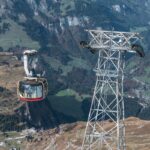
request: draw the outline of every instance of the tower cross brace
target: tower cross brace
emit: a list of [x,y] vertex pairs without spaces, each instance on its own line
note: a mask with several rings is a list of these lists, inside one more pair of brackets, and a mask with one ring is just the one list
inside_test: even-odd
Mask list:
[[124,52],[136,52],[131,49],[131,43],[136,43],[139,38],[139,33],[123,32],[110,31],[96,30],[87,30],[91,38],[89,46],[99,52],[98,59],[96,66],[94,70],[96,74],[96,82],[90,110],[86,127],[83,141],[82,146],[82,150],[126,150],[125,139],[124,111],[123,87],[124,73],[124,65],[125,67],[124,58]]

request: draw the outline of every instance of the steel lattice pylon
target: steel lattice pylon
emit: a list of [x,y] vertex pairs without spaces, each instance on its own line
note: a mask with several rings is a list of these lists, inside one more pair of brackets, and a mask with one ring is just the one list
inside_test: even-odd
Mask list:
[[97,78],[93,96],[87,124],[84,137],[82,146],[82,150],[126,150],[125,141],[125,136],[124,115],[124,111],[123,88],[123,84],[124,76],[123,72],[124,68],[124,52],[135,52],[131,50],[131,43],[136,43],[137,40],[139,40],[139,34],[136,33],[126,32],[106,31],[100,30],[87,30],[91,36],[91,40],[89,46],[94,49],[99,50],[99,55],[97,64],[95,70]]

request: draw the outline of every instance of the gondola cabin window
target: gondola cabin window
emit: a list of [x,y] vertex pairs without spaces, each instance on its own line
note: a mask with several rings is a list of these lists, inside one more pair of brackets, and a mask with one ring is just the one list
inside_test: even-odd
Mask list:
[[39,98],[43,96],[43,94],[42,90],[43,92],[42,85],[35,85],[23,84],[21,90],[22,88],[21,92],[23,97],[26,98]]

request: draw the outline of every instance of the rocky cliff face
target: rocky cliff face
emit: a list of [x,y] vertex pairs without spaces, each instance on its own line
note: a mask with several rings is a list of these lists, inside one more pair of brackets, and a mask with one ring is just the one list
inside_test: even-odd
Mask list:
[[[41,59],[46,70],[49,83],[49,95],[47,100],[53,110],[61,114],[64,119],[64,115],[70,118],[69,120],[80,120],[87,117],[88,110],[90,103],[87,101],[91,99],[91,97],[93,90],[90,90],[94,87],[95,77],[92,69],[96,62],[96,56],[93,56],[87,51],[82,50],[79,45],[80,39],[87,39],[87,35],[83,29],[94,29],[101,28],[106,30],[133,31],[140,32],[144,39],[143,43],[146,50],[147,55],[144,60],[134,57],[128,60],[126,72],[125,87],[126,97],[130,98],[129,104],[133,102],[137,102],[134,114],[136,116],[148,109],[150,101],[150,95],[148,94],[150,89],[149,82],[149,59],[148,50],[150,47],[149,43],[150,21],[150,0],[144,0],[125,1],[121,0],[109,0],[105,1],[101,0],[82,0],[78,1],[72,0],[8,0],[4,1],[0,0],[0,50],[21,51],[25,48],[39,49],[41,55]],[[32,103],[29,107],[34,111],[31,115],[35,116],[36,110]],[[39,122],[40,118],[35,118],[33,122]],[[128,114],[133,115],[131,110]],[[46,109],[49,105],[45,105]]]

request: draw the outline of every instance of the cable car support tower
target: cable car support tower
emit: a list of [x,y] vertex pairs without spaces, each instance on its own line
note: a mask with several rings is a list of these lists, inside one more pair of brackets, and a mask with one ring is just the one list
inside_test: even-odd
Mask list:
[[124,54],[127,52],[131,53],[135,53],[135,50],[132,49],[132,44],[136,43],[139,39],[139,33],[123,32],[110,31],[96,30],[87,30],[91,38],[88,47],[92,48],[93,50],[98,51],[98,59],[96,67],[94,70],[96,74],[96,82],[90,110],[87,123],[84,137],[82,145],[82,150],[126,150],[125,139],[124,111],[123,87],[125,59],[124,58]]

